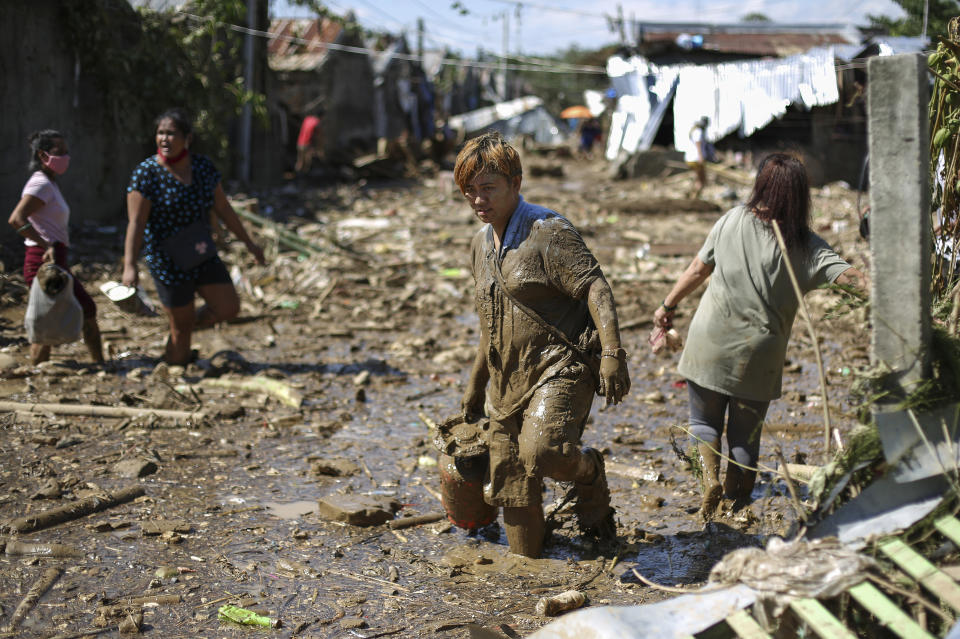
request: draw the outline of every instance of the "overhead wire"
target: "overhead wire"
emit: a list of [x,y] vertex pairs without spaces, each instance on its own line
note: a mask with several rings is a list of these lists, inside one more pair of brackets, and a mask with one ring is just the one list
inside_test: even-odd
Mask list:
[[[569,65],[561,63],[554,63],[549,67],[508,63],[504,65],[499,62],[483,62],[475,60],[446,58],[440,63],[445,66],[468,67],[496,70],[526,71],[548,73],[565,73],[606,74],[606,68],[581,65]],[[271,39],[280,39],[309,46],[319,44],[299,37],[269,31],[259,30],[220,21],[212,17],[189,13],[181,10],[177,13],[195,21],[212,22],[219,26],[241,33]],[[378,55],[384,52],[367,47],[357,47],[329,42],[318,45],[333,50],[366,55]],[[415,54],[397,53],[392,54],[394,58],[423,63],[423,57]]]

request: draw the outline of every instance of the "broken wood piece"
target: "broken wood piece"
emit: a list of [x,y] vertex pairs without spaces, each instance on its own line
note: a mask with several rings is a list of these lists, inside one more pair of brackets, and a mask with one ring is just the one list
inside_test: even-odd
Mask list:
[[447,516],[443,513],[436,512],[418,516],[414,516],[391,520],[388,525],[393,530],[403,529],[439,521]]
[[36,604],[40,598],[53,584],[58,579],[61,574],[61,569],[54,567],[48,567],[34,583],[14,612],[5,632],[14,632]]
[[[816,471],[820,470],[820,466],[802,464],[786,463],[786,470],[790,477],[806,482],[810,481]],[[783,469],[778,465],[777,469],[778,473],[783,474]]]
[[95,495],[61,506],[35,514],[24,516],[10,521],[2,527],[2,531],[16,533],[25,533],[43,529],[68,521],[72,520],[128,502],[144,494],[144,488],[140,486],[130,486],[110,494],[106,493]]
[[206,415],[201,411],[190,411],[126,407],[73,404],[41,403],[25,403],[6,401],[0,401],[0,412],[48,413],[66,415],[116,417],[128,417],[155,416],[161,418],[202,420]]
[[149,604],[166,605],[171,605],[181,603],[182,599],[180,595],[176,594],[172,595],[164,595],[159,595],[139,596],[123,597],[114,599],[104,598],[101,603],[101,607],[120,606],[136,606]]
[[202,380],[201,385],[265,393],[287,405],[296,408],[300,408],[303,402],[302,394],[281,381],[262,376],[255,376],[251,378],[240,379],[226,378],[211,378]]
[[5,545],[5,554],[9,556],[16,556],[37,555],[57,558],[78,557],[84,555],[81,551],[75,547],[70,545],[55,543],[31,543],[12,540],[8,540]]
[[578,608],[584,605],[586,601],[586,597],[582,592],[575,590],[569,590],[551,597],[543,597],[538,602],[535,609],[537,614],[541,616],[555,616],[562,612]]

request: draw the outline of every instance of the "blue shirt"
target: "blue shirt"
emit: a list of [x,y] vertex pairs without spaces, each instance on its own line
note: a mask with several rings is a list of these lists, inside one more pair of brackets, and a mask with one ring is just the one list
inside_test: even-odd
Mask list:
[[529,236],[532,225],[537,221],[555,218],[559,218],[568,224],[570,223],[558,213],[544,207],[527,203],[520,194],[518,204],[506,227],[499,255],[501,259],[506,251],[515,249]]
[[[207,220],[214,203],[214,193],[221,177],[219,172],[208,158],[202,155],[191,155],[192,180],[189,186],[180,181],[167,169],[159,164],[156,155],[152,155],[133,170],[127,192],[137,191],[152,204],[144,233],[144,253],[152,275],[165,284],[176,284],[196,279],[199,266],[186,271],[177,267],[162,247],[165,240],[197,220]],[[219,261],[219,257],[212,258]]]

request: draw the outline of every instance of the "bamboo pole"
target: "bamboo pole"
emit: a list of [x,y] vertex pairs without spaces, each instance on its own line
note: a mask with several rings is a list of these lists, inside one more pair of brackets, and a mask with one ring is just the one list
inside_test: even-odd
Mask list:
[[24,403],[8,401],[0,401],[0,412],[49,413],[63,415],[118,417],[136,417],[153,415],[161,418],[176,419],[192,419],[199,420],[205,417],[204,411],[189,411],[162,409],[72,404],[44,403]]
[[781,251],[788,274],[798,300],[798,307],[802,318],[808,329],[817,365],[824,417],[824,437],[825,455],[829,459],[831,439],[831,425],[825,375],[816,330],[807,310],[800,287],[791,263],[782,233],[776,220],[771,220],[771,224]]

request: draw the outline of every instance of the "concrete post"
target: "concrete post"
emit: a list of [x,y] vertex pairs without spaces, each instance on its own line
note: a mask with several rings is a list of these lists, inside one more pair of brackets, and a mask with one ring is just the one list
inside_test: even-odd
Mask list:
[[922,53],[870,58],[868,65],[868,98],[870,173],[870,239],[872,259],[872,362],[887,364],[893,371],[890,390],[907,396],[919,381],[929,376],[930,315],[931,241],[930,219],[928,114],[929,84],[926,58]]

